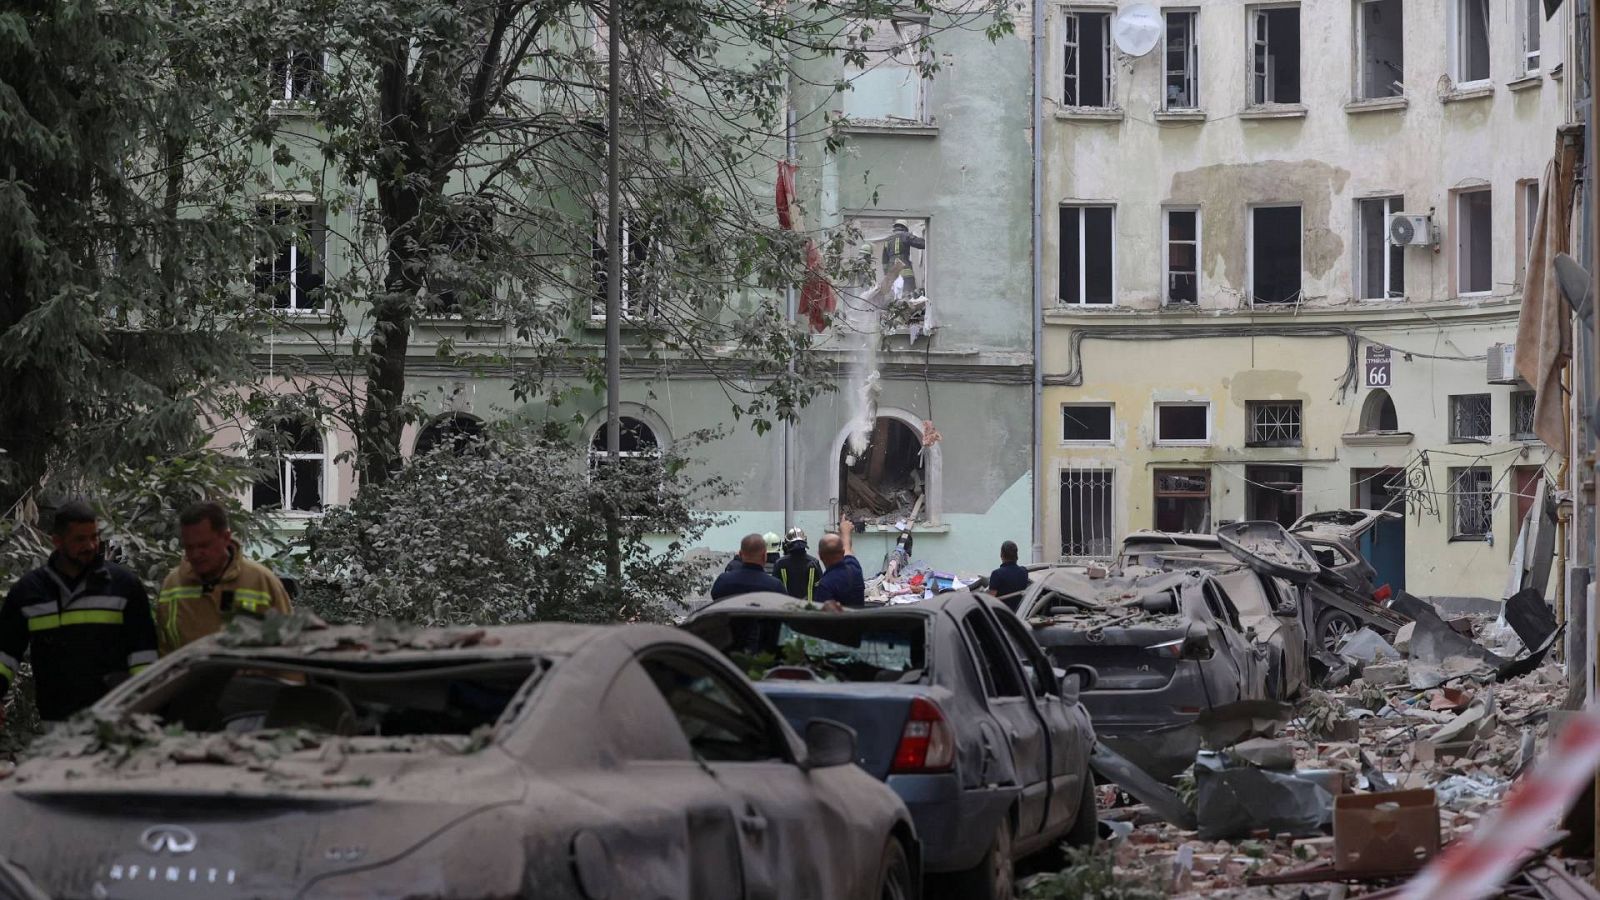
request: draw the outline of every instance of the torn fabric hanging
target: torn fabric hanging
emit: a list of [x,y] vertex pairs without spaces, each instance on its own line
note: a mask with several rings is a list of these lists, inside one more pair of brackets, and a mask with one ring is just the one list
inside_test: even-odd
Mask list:
[[1554,263],[1557,254],[1569,252],[1574,170],[1577,160],[1577,143],[1558,137],[1557,153],[1544,172],[1541,197],[1528,254],[1526,282],[1520,313],[1515,354],[1517,373],[1535,387],[1534,432],[1541,441],[1557,452],[1567,453],[1566,417],[1563,411],[1561,373],[1572,353],[1571,312],[1562,300]]
[[[826,328],[829,318],[837,307],[837,298],[833,287],[825,272],[822,255],[812,240],[808,238],[804,244],[805,275],[798,302],[798,312],[807,318],[813,331],[819,333]],[[775,191],[776,208],[780,227],[787,231],[804,231],[804,225],[795,185],[796,166],[787,160],[779,162]]]

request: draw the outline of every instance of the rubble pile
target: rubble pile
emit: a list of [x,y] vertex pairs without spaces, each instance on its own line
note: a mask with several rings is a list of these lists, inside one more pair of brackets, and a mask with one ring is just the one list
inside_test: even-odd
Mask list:
[[[1120,784],[1102,784],[1099,793],[1103,835],[1109,830],[1115,875],[1132,883],[1155,883],[1168,895],[1222,897],[1355,897],[1398,885],[1440,847],[1473,829],[1500,801],[1514,780],[1550,742],[1562,722],[1567,690],[1563,669],[1533,646],[1547,649],[1552,635],[1515,629],[1490,617],[1444,621],[1428,607],[1391,642],[1371,630],[1356,631],[1342,642],[1331,683],[1303,699],[1270,738],[1253,737],[1203,751],[1175,787],[1193,816],[1159,815]],[[1532,865],[1584,875],[1588,865],[1541,855]],[[1036,876],[1023,885],[1045,885],[1047,876]]]

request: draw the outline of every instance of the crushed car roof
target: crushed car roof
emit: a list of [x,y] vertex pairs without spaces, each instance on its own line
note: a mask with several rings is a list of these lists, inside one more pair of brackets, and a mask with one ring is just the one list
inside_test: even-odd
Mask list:
[[539,623],[495,626],[446,628],[409,626],[389,621],[357,626],[330,626],[303,609],[287,615],[269,614],[264,620],[237,618],[224,630],[185,648],[185,654],[265,656],[312,655],[322,658],[382,658],[431,657],[454,652],[511,656],[542,655],[569,655],[609,629],[605,626],[556,623]]

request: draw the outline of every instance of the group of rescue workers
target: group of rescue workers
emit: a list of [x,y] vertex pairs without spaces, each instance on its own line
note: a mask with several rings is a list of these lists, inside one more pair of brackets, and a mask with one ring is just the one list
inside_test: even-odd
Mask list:
[[14,686],[21,658],[30,654],[37,710],[43,721],[60,721],[93,704],[113,687],[178,648],[222,629],[236,614],[262,618],[269,609],[289,613],[292,601],[281,580],[264,566],[246,558],[230,530],[226,510],[216,502],[201,502],[182,511],[177,520],[184,559],[166,575],[152,610],[147,592],[137,575],[105,558],[97,514],[87,503],[72,500],[55,510],[51,530],[53,551],[44,565],[25,574],[10,590],[0,608],[0,699]]
[[[789,529],[780,547],[775,534],[748,534],[741,540],[739,552],[713,584],[710,597],[714,601],[754,592],[775,592],[831,608],[859,608],[865,606],[865,579],[862,567],[853,553],[852,536],[856,526],[848,519],[842,519],[837,530],[825,533],[818,545],[818,558],[808,554],[807,534],[798,527]],[[1018,548],[1013,541],[1004,541],[1000,547],[1001,565],[990,574],[984,588],[1015,610],[1030,581],[1026,568],[1018,564]],[[902,534],[896,551],[909,558],[909,534]]]

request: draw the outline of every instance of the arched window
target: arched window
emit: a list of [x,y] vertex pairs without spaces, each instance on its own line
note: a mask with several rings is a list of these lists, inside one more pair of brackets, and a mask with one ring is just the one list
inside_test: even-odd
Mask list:
[[[646,422],[634,417],[620,416],[619,421],[619,456],[624,459],[652,458],[660,456],[661,448],[655,432]],[[604,419],[591,438],[590,461],[591,467],[607,456],[607,437]]]
[[424,455],[442,446],[448,446],[458,455],[464,452],[469,445],[482,437],[484,426],[481,420],[466,413],[450,413],[436,419],[422,430],[415,443],[414,453],[418,456]]
[[841,450],[839,462],[839,487],[840,509],[843,516],[891,523],[902,520],[909,522],[930,520],[934,512],[928,496],[929,477],[927,456],[921,435],[910,424],[897,418],[880,417],[875,420],[865,448],[857,453],[847,438]]
[[259,458],[263,459],[267,471],[252,487],[252,508],[257,511],[320,512],[324,507],[324,487],[326,456],[322,433],[315,423],[291,419],[281,419],[257,429],[255,448]]
[[1397,412],[1394,404],[1386,390],[1374,389],[1369,395],[1364,403],[1361,416],[1361,430],[1366,433],[1393,432],[1399,431]]

